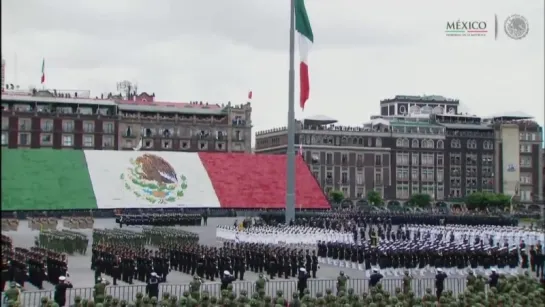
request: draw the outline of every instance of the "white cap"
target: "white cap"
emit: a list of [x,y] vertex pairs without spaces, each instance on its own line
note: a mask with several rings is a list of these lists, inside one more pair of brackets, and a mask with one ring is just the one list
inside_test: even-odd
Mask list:
[[496,272],[496,269],[494,268],[491,269],[492,272]]
[[306,269],[302,267],[299,269],[301,272],[306,272]]
[[437,272],[442,272],[442,268],[437,268]]
[[157,277],[157,273],[156,272],[152,272],[151,274],[152,275],[150,276]]
[[66,277],[64,276],[59,276],[59,280],[62,281],[66,280]]
[[229,276],[230,274],[231,273],[227,270],[226,270],[222,273],[225,275]]

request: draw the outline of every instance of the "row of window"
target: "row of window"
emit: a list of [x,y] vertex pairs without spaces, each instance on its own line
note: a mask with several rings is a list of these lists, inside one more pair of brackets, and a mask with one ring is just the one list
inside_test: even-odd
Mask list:
[[[18,118],[18,130],[23,132],[26,131],[30,131],[32,128],[32,124],[31,119],[27,118]],[[54,121],[51,119],[41,119],[40,123],[40,127],[41,131],[46,132],[52,132],[54,128]],[[83,121],[82,128],[84,133],[96,133],[95,121]],[[72,133],[75,129],[75,125],[73,120],[62,120],[62,132]],[[115,125],[114,122],[102,122],[102,128],[103,133],[114,133],[115,129]],[[9,130],[9,123],[7,119],[3,117],[2,122],[2,130]]]
[[[400,138],[396,139],[396,147],[404,147],[421,148],[434,149],[432,148],[442,149],[444,148],[444,144],[443,140],[438,140],[436,146],[435,145],[434,140],[425,140],[427,139],[422,140],[414,139],[410,142],[409,139],[405,138]],[[411,146],[408,145],[411,144]]]
[[432,181],[443,182],[444,178],[444,169],[440,168],[436,169],[432,168],[421,168],[420,170],[417,168],[412,168],[410,171],[408,167],[396,168],[396,176],[397,180],[404,181],[410,181],[408,180],[417,181]]
[[[477,149],[478,147],[478,143],[475,139],[470,139],[466,141],[466,147],[469,149]],[[494,149],[494,145],[493,141],[490,141],[486,140],[482,142],[482,149],[487,150],[492,150]],[[459,139],[452,139],[451,142],[451,148],[460,148],[462,147],[461,140]]]
[[375,138],[353,137],[344,136],[342,137],[338,136],[318,135],[311,135],[301,134],[300,137],[300,143],[310,145],[319,145],[342,146],[355,146],[378,147],[382,147],[382,139],[379,137]]
[[[318,152],[311,152],[311,163],[314,164],[320,164],[320,153]],[[329,152],[328,152],[326,153],[325,154],[325,164],[329,164],[330,165],[334,164],[334,157],[333,153]],[[382,154],[375,154],[375,166],[382,166]],[[341,164],[345,164],[349,163],[349,154],[347,153],[342,153],[341,156]],[[364,155],[362,154],[357,154],[356,157],[356,163],[360,165],[362,165],[364,161]]]
[[[325,184],[334,184],[336,183],[341,185],[346,184],[346,185],[350,184],[350,177],[348,171],[342,171],[340,175],[341,179],[336,182],[332,171],[328,170],[325,174]],[[383,185],[382,178],[383,178],[382,169],[378,168],[379,169],[375,169],[374,184],[377,185]],[[365,185],[364,173],[361,169],[356,172],[355,177],[356,185]],[[315,178],[319,180],[320,178],[320,170],[313,170],[312,172]]]
[[437,161],[437,166],[444,166],[444,158],[443,154],[424,153],[420,154],[421,153],[396,153],[396,165],[409,165],[409,156],[411,157],[410,162],[411,165],[434,166]]
[[[17,140],[19,146],[31,146],[31,133],[18,133],[18,142]],[[40,146],[53,146],[53,134],[49,133],[40,133]],[[94,148],[95,146],[95,135],[83,135],[82,139],[82,143],[83,147]],[[70,134],[63,134],[61,138],[61,145],[64,147],[70,147],[74,146],[74,136]],[[102,148],[114,148],[114,135],[102,135]],[[8,145],[8,132],[2,132],[1,137],[1,145]]]
[[[123,142],[124,148],[135,148],[154,149],[158,143],[162,149],[170,150],[171,149],[189,150],[191,147],[190,141],[181,141],[178,148],[174,148],[173,144],[174,144],[173,140],[167,139],[160,140],[144,139],[141,142],[128,139]],[[199,141],[197,144],[197,150],[207,151],[211,149],[208,141]],[[216,151],[226,151],[227,147],[225,143],[221,142],[215,142],[214,146]]]
[[[148,127],[140,127],[140,133],[130,125],[129,125],[124,128],[123,137],[135,137],[139,136],[151,138],[157,136],[168,138],[173,137],[177,135],[181,137],[190,137],[195,136],[204,139],[214,138],[217,140],[226,140],[228,135],[226,131],[222,130],[211,130],[207,128],[187,128],[185,129],[181,128],[177,131],[175,128],[169,127],[156,128]],[[239,141],[244,141],[244,133],[240,130],[232,130],[232,140]],[[279,143],[279,138],[273,138],[273,144],[275,140]]]
[[529,141],[539,141],[540,137],[539,139],[538,133],[522,132],[521,131],[519,138],[520,136],[520,140]]

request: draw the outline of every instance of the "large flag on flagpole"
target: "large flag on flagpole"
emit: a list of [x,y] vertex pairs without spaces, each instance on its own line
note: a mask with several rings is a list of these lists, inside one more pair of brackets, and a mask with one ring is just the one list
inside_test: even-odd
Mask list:
[[309,75],[308,56],[310,50],[313,44],[314,38],[313,33],[307,13],[304,0],[295,0],[295,29],[297,33],[299,45],[300,63],[300,107],[304,109],[305,104],[309,97],[310,91]]
[[43,59],[42,63],[41,74],[42,72],[41,77],[41,84],[44,84],[45,82],[45,59]]

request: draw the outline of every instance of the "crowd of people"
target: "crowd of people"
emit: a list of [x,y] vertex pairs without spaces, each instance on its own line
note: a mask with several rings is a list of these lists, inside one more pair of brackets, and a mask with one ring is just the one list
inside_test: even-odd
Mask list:
[[155,214],[121,214],[116,217],[116,223],[119,224],[120,228],[124,225],[129,226],[201,226],[202,222],[206,225],[208,217],[206,213],[200,214],[169,213],[157,213]]

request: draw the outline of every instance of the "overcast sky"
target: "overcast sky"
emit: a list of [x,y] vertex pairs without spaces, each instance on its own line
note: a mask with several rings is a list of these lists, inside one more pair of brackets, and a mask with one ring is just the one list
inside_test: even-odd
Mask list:
[[[2,54],[7,63],[6,79],[8,83],[16,82],[22,86],[39,85],[42,58],[46,59],[46,86],[50,88],[91,90],[92,96],[115,90],[117,81],[126,80],[137,82],[141,91],[155,92],[158,100],[179,102],[198,100],[220,103],[229,101],[241,103],[246,101],[248,89],[253,91],[253,120],[255,131],[286,125],[288,89],[289,0],[155,0],[87,0],[2,0]],[[434,94],[460,99],[468,111],[481,115],[491,115],[499,112],[522,111],[535,115],[540,124],[544,122],[544,0],[465,0],[449,1],[427,0],[307,0],[307,9],[314,32],[315,44],[309,58],[311,85],[310,99],[303,115],[298,109],[297,116],[327,115],[347,124],[360,124],[379,111],[379,100],[401,94],[413,95]],[[492,33],[487,37],[446,37],[445,32],[447,21],[486,21]],[[529,20],[530,31],[524,39],[514,40],[507,37],[503,29],[505,19],[512,14],[521,14]],[[499,24],[498,40],[494,40],[494,17],[497,13]]]

